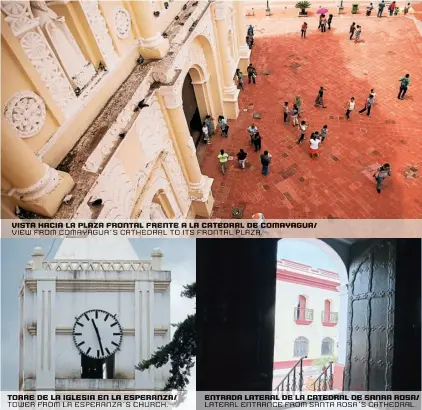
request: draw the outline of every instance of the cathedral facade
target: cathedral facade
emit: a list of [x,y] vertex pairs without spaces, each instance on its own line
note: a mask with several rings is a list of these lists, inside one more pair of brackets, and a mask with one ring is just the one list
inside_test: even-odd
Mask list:
[[238,90],[234,81],[236,67],[245,72],[251,54],[245,43],[246,25],[243,3],[239,1],[102,1],[90,0],[62,1],[1,1],[2,17],[2,218],[14,218],[17,212],[22,217],[125,219],[133,218],[152,219],[210,217],[213,205],[212,178],[202,174],[197,157],[196,140],[191,136],[208,114],[215,124],[219,115],[234,119],[238,116]]

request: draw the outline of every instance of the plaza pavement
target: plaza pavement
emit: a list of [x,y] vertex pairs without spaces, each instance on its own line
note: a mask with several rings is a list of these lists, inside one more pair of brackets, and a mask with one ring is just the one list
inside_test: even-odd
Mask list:
[[[301,39],[299,32],[303,19],[280,17],[248,19],[255,27],[256,44],[252,52],[251,60],[258,72],[257,85],[246,85],[239,99],[240,114],[237,120],[229,120],[230,134],[226,140],[218,132],[201,161],[201,168],[204,174],[214,178],[213,192],[215,199],[213,218],[231,218],[233,207],[240,207],[244,212],[244,219],[257,212],[261,212],[268,218],[422,218],[422,180],[420,173],[422,166],[422,38],[411,18],[403,17],[385,17],[381,19],[361,15],[334,17],[331,32],[321,33],[317,31],[317,16],[308,18],[308,39]],[[306,141],[300,147],[294,143],[298,138],[298,129],[283,123],[283,103],[289,101],[290,108],[295,94],[302,96],[303,118],[310,123]],[[254,121],[263,137],[263,150],[269,150],[273,157],[269,177],[261,175],[259,153],[255,153],[250,145],[246,129]],[[246,171],[239,170],[236,160],[230,161],[226,176],[221,175],[217,157],[221,147],[234,157],[241,147],[248,151],[248,162]],[[320,159],[311,159],[308,154],[310,132],[320,130],[326,123],[330,132],[320,151]],[[376,168],[387,161],[392,165],[392,176],[386,180],[381,195],[376,192],[373,174]],[[372,87],[376,89],[377,98],[371,117],[357,114]],[[398,101],[399,79],[409,71],[412,82],[404,101]],[[352,20],[363,27],[361,42],[356,44],[347,37]],[[344,105],[352,95],[358,102],[349,122],[344,118]],[[327,89],[324,96],[326,109],[314,108],[315,95],[321,85]],[[252,114],[260,112],[262,119],[252,120]],[[268,76],[262,75],[263,71],[270,71]]]

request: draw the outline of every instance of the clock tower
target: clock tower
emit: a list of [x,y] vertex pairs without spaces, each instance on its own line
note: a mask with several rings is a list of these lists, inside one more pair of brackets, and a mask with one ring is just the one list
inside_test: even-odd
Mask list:
[[150,260],[140,260],[127,238],[69,238],[63,240],[54,258],[49,259],[42,248],[36,247],[32,254],[32,260],[27,264],[20,292],[20,328],[19,389],[24,390],[73,391],[94,390],[162,390],[169,375],[169,367],[141,372],[135,370],[135,365],[148,358],[161,346],[170,341],[170,289],[171,273],[162,269],[163,253],[158,249],[153,249]]

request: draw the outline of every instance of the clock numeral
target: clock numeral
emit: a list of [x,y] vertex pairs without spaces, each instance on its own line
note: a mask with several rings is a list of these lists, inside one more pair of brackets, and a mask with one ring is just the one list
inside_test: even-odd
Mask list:
[[107,320],[110,315],[110,314],[107,313],[107,314],[104,319],[104,321],[108,321]]
[[101,351],[97,350],[97,359],[100,355],[100,352]]
[[95,318],[98,319],[98,310],[96,310],[95,313]]
[[82,327],[83,327],[85,326],[81,323],[77,321],[76,324]]
[[114,346],[118,347],[119,345],[113,341],[111,342]]
[[86,352],[86,355],[88,355],[91,350],[91,348],[90,346]]
[[108,348],[105,349],[108,355],[110,355],[111,354]]
[[118,324],[117,320],[116,322],[110,325],[110,327],[113,327]]
[[74,336],[82,336],[82,333],[74,333]]
[[113,336],[120,336],[123,334],[121,333],[113,333]]
[[84,315],[88,322],[89,321],[91,320],[89,318],[86,312]]
[[86,343],[83,341],[78,344],[77,345],[78,347]]

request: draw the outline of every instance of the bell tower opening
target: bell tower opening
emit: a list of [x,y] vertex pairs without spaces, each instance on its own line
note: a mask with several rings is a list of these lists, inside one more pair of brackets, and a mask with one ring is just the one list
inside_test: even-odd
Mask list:
[[81,353],[81,379],[114,379],[114,371],[115,365],[114,355],[104,359],[94,359],[87,356]]

